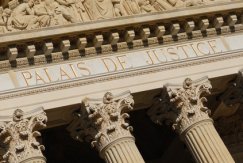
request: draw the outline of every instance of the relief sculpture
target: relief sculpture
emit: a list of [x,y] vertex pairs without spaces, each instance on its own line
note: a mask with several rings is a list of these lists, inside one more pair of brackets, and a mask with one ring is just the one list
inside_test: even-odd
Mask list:
[[62,25],[79,22],[84,22],[118,17],[125,16],[155,12],[157,12],[192,6],[196,6],[214,3],[232,1],[230,0],[164,0],[13,0],[7,1],[2,2],[0,9],[0,34],[14,31],[18,31],[34,29],[58,25]]

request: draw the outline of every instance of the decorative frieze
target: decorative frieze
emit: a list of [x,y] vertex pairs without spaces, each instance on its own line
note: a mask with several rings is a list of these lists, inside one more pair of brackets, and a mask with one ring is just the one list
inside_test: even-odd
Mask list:
[[[197,1],[191,0],[184,1],[180,0],[173,0],[175,1],[168,0],[162,1],[164,0],[151,1],[141,0],[137,1],[133,0],[132,1],[124,0],[115,1],[111,0],[107,0],[101,1],[97,0],[83,1],[72,1],[72,2],[57,0],[49,2],[50,1],[36,1],[32,0],[27,2],[23,2],[16,0],[12,0],[10,1],[2,1],[0,11],[0,33],[5,33],[25,30],[36,29],[53,26],[60,25],[82,22],[93,21],[103,19],[107,19],[124,16],[141,14],[154,12],[158,12],[180,8],[195,6],[207,5],[208,4],[219,3],[220,1],[215,0],[205,1],[201,0]],[[229,2],[232,0],[226,0]]]
[[[1,65],[4,71],[9,69],[12,67],[25,67],[29,65],[39,65],[54,62],[60,62],[64,60],[81,58],[83,56],[112,53],[115,52],[124,51],[130,49],[144,48],[144,47],[164,44],[188,40],[195,38],[202,38],[202,36],[215,36],[221,34],[238,31],[242,29],[242,19],[237,19],[241,16],[239,11],[225,13],[225,11],[221,14],[217,14],[193,16],[189,19],[187,17],[178,19],[178,21],[172,20],[157,20],[152,23],[148,23],[144,22],[139,24],[133,25],[119,26],[116,30],[112,29],[98,30],[86,32],[82,32],[82,28],[79,29],[81,33],[67,33],[71,36],[65,36],[65,31],[62,35],[46,38],[41,32],[41,36],[36,40],[31,38],[31,40],[14,40],[18,43],[13,45],[13,41],[9,42],[4,42],[4,46],[8,46],[7,51],[5,47],[0,53],[4,54],[11,63],[11,67],[5,64]],[[16,61],[20,56],[28,59],[32,59],[33,61],[24,63]],[[37,55],[46,55],[45,61],[36,59],[33,59]],[[80,50],[80,55],[73,54],[72,50]],[[198,3],[201,5],[207,3],[219,3],[216,1]],[[35,5],[39,6],[44,5],[44,1],[39,4],[35,4],[32,10],[36,7]],[[151,7],[156,7],[160,6],[160,2],[149,2],[158,4]],[[23,3],[17,5],[16,9],[19,8],[18,5],[23,6],[28,6],[27,4]],[[22,45],[26,47],[23,52]],[[35,15],[23,15],[30,17]],[[11,3],[17,1],[18,0],[13,0]],[[21,55],[17,55],[20,51]],[[167,1],[162,3],[168,3]],[[48,15],[43,15],[44,17]],[[44,18],[40,20],[45,20]],[[70,20],[72,20],[70,16]]]
[[8,122],[1,122],[0,125],[0,139],[5,145],[4,144],[6,152],[7,151],[3,156],[3,160],[4,160],[9,163],[26,163],[31,162],[31,163],[36,161],[41,163],[45,163],[46,162],[45,158],[42,153],[42,150],[44,150],[44,146],[40,144],[37,140],[37,137],[41,136],[41,133],[36,130],[46,127],[47,117],[44,111],[42,109],[42,112],[37,114],[30,117],[26,117],[24,113],[21,109],[18,109],[14,111],[12,121]]
[[[71,134],[71,136],[77,140],[83,141],[83,140],[91,142],[92,146],[97,148],[100,153],[101,157],[105,159],[109,163],[120,162],[116,160],[125,159],[128,157],[128,159],[132,159],[128,163],[134,163],[132,162],[140,163],[144,162],[142,158],[135,145],[134,138],[131,134],[132,128],[126,120],[130,116],[127,112],[133,109],[134,102],[132,97],[128,91],[118,96],[114,96],[112,93],[108,92],[104,94],[103,100],[99,99],[84,99],[82,105],[81,111],[78,113],[76,113],[76,116],[73,121],[68,128]],[[134,148],[134,156],[130,155],[126,148],[129,146]],[[114,156],[112,153],[115,149],[118,155]],[[116,159],[111,157],[120,157]]]

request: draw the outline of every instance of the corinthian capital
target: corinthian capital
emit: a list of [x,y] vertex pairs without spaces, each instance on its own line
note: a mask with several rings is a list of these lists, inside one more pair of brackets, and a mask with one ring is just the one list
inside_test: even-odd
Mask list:
[[41,151],[44,150],[44,146],[37,142],[36,137],[41,136],[41,133],[37,131],[38,129],[46,127],[47,117],[45,113],[42,108],[39,108],[34,111],[38,111],[38,114],[30,117],[26,116],[22,110],[20,109],[16,109],[13,114],[12,120],[10,121],[5,121],[0,123],[0,140],[4,143],[6,148],[6,152],[3,156],[3,160],[6,162],[11,163],[23,163],[34,158],[39,158],[39,160],[43,160],[45,163],[45,159]]
[[190,78],[186,78],[182,85],[178,85],[168,84],[165,87],[167,91],[163,91],[163,92],[159,98],[156,98],[155,102],[151,108],[148,113],[153,121],[160,123],[167,122],[171,123],[174,129],[181,133],[187,129],[187,128],[196,123],[203,120],[209,119],[210,110],[203,104],[208,100],[203,96],[210,93],[211,85],[207,78],[203,78],[193,82]]
[[76,116],[73,121],[68,128],[73,138],[83,141],[84,139],[87,141],[91,141],[92,146],[96,147],[100,151],[109,144],[116,140],[120,138],[128,137],[132,137],[131,132],[132,128],[125,120],[130,117],[127,111],[132,110],[134,102],[132,97],[128,91],[115,97],[111,92],[107,92],[102,99],[91,99],[87,98],[83,100],[82,105],[80,112],[76,113]]

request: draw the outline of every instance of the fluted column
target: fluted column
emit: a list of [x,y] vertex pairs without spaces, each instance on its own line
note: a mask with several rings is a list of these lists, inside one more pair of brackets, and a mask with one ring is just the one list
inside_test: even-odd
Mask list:
[[73,121],[67,129],[71,132],[71,136],[76,139],[81,140],[91,141],[91,145],[96,148],[99,152],[101,157],[108,163],[144,163],[143,159],[135,144],[135,140],[131,133],[132,127],[125,121],[130,116],[126,112],[134,108],[132,106],[134,102],[132,97],[129,92],[126,92],[117,96],[115,96],[109,92],[107,92],[102,99],[87,99],[83,100],[82,105],[80,112],[76,113],[76,116]]
[[204,78],[193,82],[190,78],[186,78],[182,86],[178,85],[167,85],[166,89],[168,93],[166,96],[166,92],[159,98],[155,104],[148,113],[151,117],[153,121],[157,122],[162,124],[164,122],[172,124],[173,128],[177,131],[181,138],[185,143],[188,147],[197,163],[234,163],[233,159],[223,142],[216,130],[213,124],[213,120],[209,117],[210,111],[203,103],[207,101],[204,95],[210,93],[211,85],[208,79]]
[[143,163],[144,161],[139,152],[135,144],[135,142],[133,138],[121,138],[121,139],[114,142],[107,146],[107,148],[102,151],[103,153],[101,154],[107,163],[133,163],[131,162],[138,163]]
[[47,161],[46,160],[42,153],[42,150],[44,150],[44,146],[39,143],[36,139],[36,137],[41,136],[41,133],[36,130],[46,126],[47,118],[46,114],[45,113],[42,108],[38,108],[34,110],[38,113],[33,116],[28,117],[28,115],[25,115],[24,112],[20,109],[16,109],[13,114],[13,117],[11,121],[5,121],[0,123],[0,137],[1,142],[5,144],[6,148],[6,152],[3,156],[3,160],[8,163],[44,163]]
[[185,142],[192,153],[196,161],[196,162],[205,163],[230,163],[234,162],[231,156],[223,142],[215,129],[211,120],[207,121],[201,122],[197,124],[190,129],[186,132],[184,134],[182,137],[183,141]]

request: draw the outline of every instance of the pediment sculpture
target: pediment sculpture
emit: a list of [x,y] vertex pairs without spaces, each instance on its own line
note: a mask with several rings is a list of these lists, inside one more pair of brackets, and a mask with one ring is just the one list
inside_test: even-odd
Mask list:
[[37,29],[45,27],[81,22],[93,21],[101,19],[106,19],[118,17],[125,16],[148,13],[153,12],[159,12],[167,10],[171,10],[177,8],[181,8],[185,7],[203,5],[212,3],[232,1],[230,0],[9,0],[2,0],[0,3],[0,34],[5,33],[24,30]]

